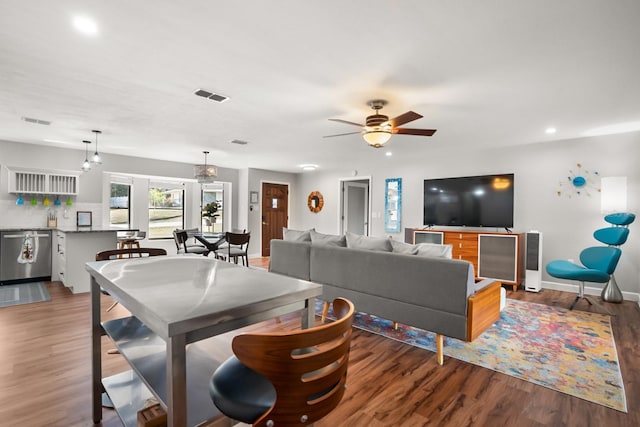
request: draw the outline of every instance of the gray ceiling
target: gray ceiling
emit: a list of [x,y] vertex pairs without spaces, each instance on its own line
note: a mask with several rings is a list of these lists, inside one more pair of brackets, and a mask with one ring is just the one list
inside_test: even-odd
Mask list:
[[[413,109],[425,117],[405,126],[439,129],[432,138],[395,135],[387,146],[397,161],[447,150],[496,147],[579,137],[592,129],[617,123],[640,121],[640,24],[640,4],[637,0],[391,1],[187,1],[67,1],[5,0],[0,3],[0,139],[84,150],[81,140],[94,138],[91,129],[103,130],[98,146],[104,152],[201,164],[204,150],[210,150],[209,160],[219,166],[299,171],[299,164],[316,163],[322,170],[349,169],[356,158],[366,162],[384,161],[384,150],[370,149],[359,135],[323,139],[323,135],[357,131],[355,127],[326,120],[332,117],[361,123],[372,112],[365,102],[376,97],[390,101],[382,112],[392,117]],[[100,33],[92,38],[80,34],[71,26],[74,14],[87,14],[97,21]],[[216,103],[192,94],[199,87],[231,97],[226,103]],[[50,127],[23,121],[22,116],[51,121]],[[558,127],[555,135],[544,134],[548,126]],[[248,146],[230,144],[233,139],[248,141]]]

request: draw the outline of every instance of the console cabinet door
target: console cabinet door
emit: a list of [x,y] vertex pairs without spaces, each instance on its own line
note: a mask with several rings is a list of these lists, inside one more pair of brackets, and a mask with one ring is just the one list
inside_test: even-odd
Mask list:
[[492,278],[507,282],[518,282],[518,235],[483,234],[478,234],[478,269],[477,276],[483,278]]

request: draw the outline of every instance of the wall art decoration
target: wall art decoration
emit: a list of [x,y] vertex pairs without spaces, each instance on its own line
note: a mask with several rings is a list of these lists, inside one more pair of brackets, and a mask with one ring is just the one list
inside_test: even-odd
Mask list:
[[566,179],[560,180],[557,195],[560,197],[565,196],[570,198],[577,196],[591,197],[593,193],[598,193],[601,191],[600,186],[600,179],[599,172],[595,170],[584,169],[582,163],[576,163],[575,167],[569,170]]
[[402,178],[390,178],[385,180],[385,207],[384,228],[385,232],[401,232],[402,204]]

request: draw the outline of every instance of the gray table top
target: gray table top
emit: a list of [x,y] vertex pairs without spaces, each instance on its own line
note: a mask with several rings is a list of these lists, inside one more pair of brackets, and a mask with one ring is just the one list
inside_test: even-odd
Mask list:
[[216,324],[234,321],[277,306],[298,303],[303,300],[319,296],[323,290],[321,285],[200,256],[178,255],[134,259],[88,262],[85,269],[96,279],[98,284],[124,305],[129,311],[163,338],[189,332]]

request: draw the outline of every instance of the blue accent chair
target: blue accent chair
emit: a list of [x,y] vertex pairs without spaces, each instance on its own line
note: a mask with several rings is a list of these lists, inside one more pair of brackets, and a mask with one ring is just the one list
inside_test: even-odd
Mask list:
[[546,269],[548,274],[554,277],[570,280],[575,280],[579,282],[579,292],[569,309],[572,310],[580,299],[585,299],[592,306],[592,302],[584,295],[584,282],[599,283],[607,283],[614,272],[622,252],[618,247],[590,247],[583,250],[580,254],[580,260],[582,266],[566,260],[559,260],[553,261],[547,264]]
[[628,226],[635,221],[635,215],[630,213],[616,213],[605,216],[604,220],[613,226],[596,230],[593,235],[596,240],[609,246],[585,248],[580,255],[580,265],[564,260],[551,261],[546,267],[547,273],[553,277],[570,280],[575,280],[579,282],[579,292],[569,309],[572,310],[580,299],[584,299],[592,306],[592,302],[584,295],[584,282],[599,283],[604,283],[602,294],[602,300],[609,302],[622,302],[622,294],[615,281],[614,273],[622,253],[619,247],[626,242],[629,234]]

